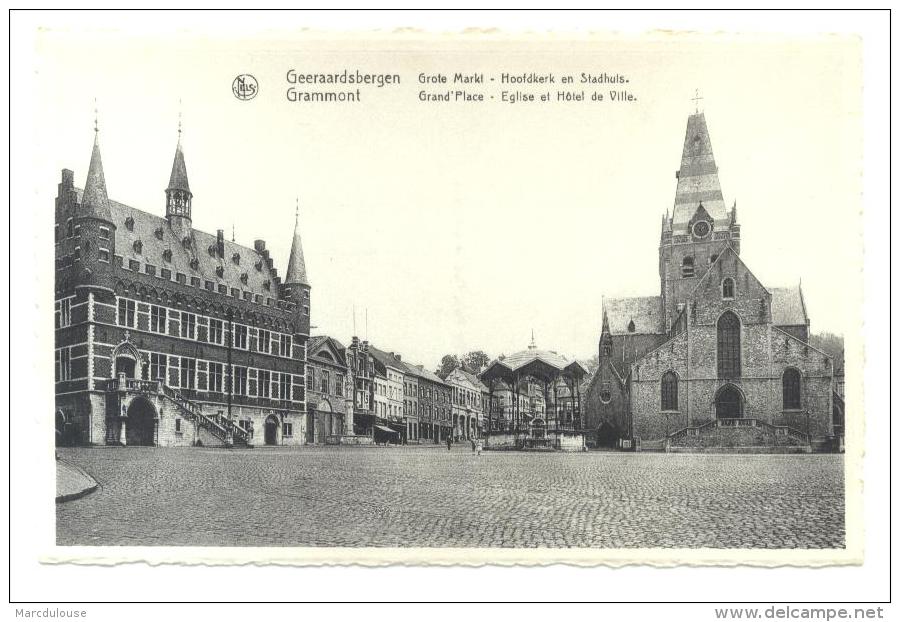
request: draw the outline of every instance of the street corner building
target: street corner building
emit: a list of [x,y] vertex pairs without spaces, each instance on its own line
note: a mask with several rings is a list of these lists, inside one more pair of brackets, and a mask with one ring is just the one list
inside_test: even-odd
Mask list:
[[659,295],[633,298],[604,298],[599,346],[599,368],[592,377],[585,398],[586,428],[590,445],[680,451],[760,451],[765,452],[825,450],[839,445],[844,400],[836,391],[833,359],[809,344],[810,322],[801,286],[773,287],[762,284],[740,257],[741,234],[736,205],[725,207],[704,113],[694,114],[688,118],[673,210],[662,217],[659,250]]
[[302,444],[306,437],[305,366],[310,314],[310,293],[297,219],[287,271],[282,280],[262,239],[249,248],[225,239],[222,229],[214,235],[192,228],[192,196],[180,135],[165,196],[165,217],[112,201],[108,198],[97,129],[84,189],[74,186],[74,171],[63,169],[55,206],[55,354],[56,436],[59,444],[188,446],[291,445]]

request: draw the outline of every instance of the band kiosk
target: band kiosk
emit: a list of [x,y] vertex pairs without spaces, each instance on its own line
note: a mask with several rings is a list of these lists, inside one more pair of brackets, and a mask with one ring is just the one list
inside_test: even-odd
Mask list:
[[[484,444],[485,450],[549,450],[582,451],[586,450],[581,411],[580,385],[587,374],[586,369],[576,361],[571,362],[555,352],[537,349],[533,342],[528,349],[491,363],[479,376],[489,391],[488,409]],[[495,391],[515,395],[508,405],[495,404]],[[533,404],[541,402],[544,408],[536,408]]]

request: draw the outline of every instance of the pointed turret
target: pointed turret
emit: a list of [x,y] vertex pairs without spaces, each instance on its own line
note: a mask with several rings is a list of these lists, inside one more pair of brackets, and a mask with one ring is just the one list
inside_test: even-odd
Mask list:
[[99,144],[99,133],[95,122],[95,136],[89,168],[81,203],[81,211],[79,216],[85,218],[95,218],[106,221],[112,221]]
[[735,199],[731,212],[731,223],[729,223],[733,226],[737,224],[737,214],[736,201]]
[[165,191],[166,195],[166,217],[172,227],[178,229],[183,228],[186,236],[190,228],[192,194],[189,186],[184,155],[181,140],[181,124],[179,120],[177,144],[168,186]]
[[284,281],[285,285],[293,285],[297,284],[309,287],[301,239],[299,224],[299,203],[298,201],[295,213],[295,225],[293,239],[286,275]]
[[609,325],[608,314],[606,310],[604,310],[602,316],[602,325],[601,334],[606,334],[610,333],[610,329]]

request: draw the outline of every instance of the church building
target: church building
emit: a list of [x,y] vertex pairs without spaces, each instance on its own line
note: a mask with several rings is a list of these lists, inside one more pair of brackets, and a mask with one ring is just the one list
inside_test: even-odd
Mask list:
[[181,140],[181,130],[164,199],[164,218],[108,198],[97,128],[84,189],[75,187],[72,170],[63,169],[55,206],[55,355],[56,435],[58,444],[119,445],[302,445],[306,435],[305,365],[310,315],[310,291],[297,221],[287,271],[282,280],[263,239],[247,247],[225,239],[222,229],[213,235],[192,227],[192,195]]
[[662,217],[659,248],[659,293],[650,297],[604,298],[599,351],[599,368],[591,380],[585,399],[585,425],[589,443],[601,446],[639,446],[643,449],[693,450],[731,448],[764,451],[805,451],[830,447],[834,433],[832,420],[834,372],[832,359],[809,344],[810,321],[801,286],[773,287],[761,283],[741,258],[741,231],[735,203],[729,209],[724,201],[705,117],[701,111],[688,118],[673,210]]

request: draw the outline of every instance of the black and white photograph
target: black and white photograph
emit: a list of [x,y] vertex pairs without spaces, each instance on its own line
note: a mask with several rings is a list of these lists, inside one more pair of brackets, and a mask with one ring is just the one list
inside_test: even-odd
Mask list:
[[[22,29],[31,124],[13,134],[31,143],[14,167],[28,170],[17,189],[27,197],[28,251],[11,265],[36,262],[23,295],[32,315],[22,337],[34,365],[10,365],[14,403],[26,387],[35,395],[9,437],[38,469],[27,494],[38,501],[39,563],[52,568],[122,564],[445,565],[703,566],[811,567],[861,565],[878,542],[867,538],[863,515],[871,419],[890,416],[867,408],[875,388],[862,389],[868,355],[865,223],[865,40],[851,33],[666,30],[566,32],[475,29],[329,29],[304,26],[302,13],[285,13],[280,27],[251,27],[248,13],[220,13],[246,25],[239,34],[178,12],[123,16],[31,13]],[[451,586],[437,599],[468,600],[474,594]],[[477,598],[531,599],[522,593]]]

